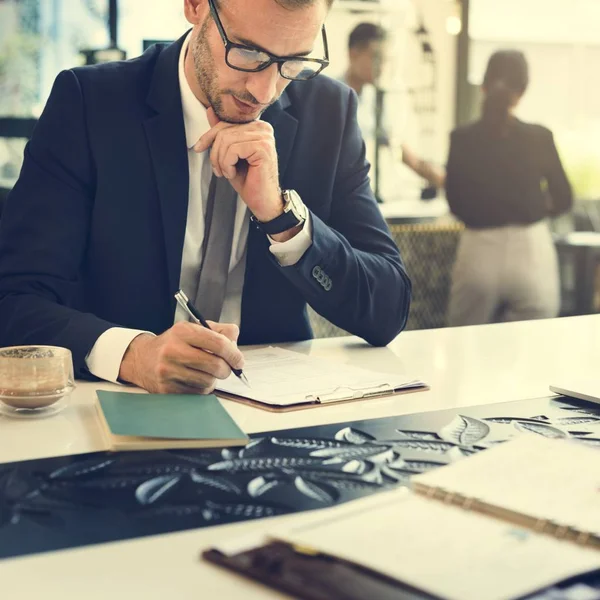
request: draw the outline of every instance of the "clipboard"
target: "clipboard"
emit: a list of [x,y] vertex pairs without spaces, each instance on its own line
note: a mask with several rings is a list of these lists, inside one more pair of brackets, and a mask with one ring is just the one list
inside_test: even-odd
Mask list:
[[249,389],[232,376],[218,385],[216,393],[221,397],[271,412],[286,412],[384,397],[430,389],[419,379],[410,379],[398,374],[373,371],[326,359],[320,359],[280,348],[269,347],[245,352],[246,363],[244,369],[252,385]]
[[371,570],[337,558],[307,551],[284,542],[275,541],[232,555],[227,555],[216,549],[210,549],[203,552],[202,557],[207,561],[304,600],[326,600],[334,598],[344,598],[344,600],[363,600],[367,598],[375,598],[379,600],[438,600],[433,596],[426,594],[403,583]]
[[[235,554],[226,554],[217,549],[209,549],[201,553],[204,560],[302,600],[331,600],[338,597],[347,600],[364,600],[370,598],[381,600],[440,600],[439,596],[432,596],[403,582],[340,558],[318,553],[280,541],[272,541]],[[574,598],[583,585],[600,592],[600,570],[564,580],[553,586],[541,589],[526,596],[528,600],[547,600],[549,592],[556,600]]]
[[[342,387],[334,392],[307,396],[304,401],[289,405],[274,405],[233,394],[217,390],[216,393],[219,397],[257,408],[265,411],[277,413],[290,412],[325,406],[334,406],[340,404],[370,399],[382,398],[392,396],[398,396],[411,393],[426,391],[430,389],[427,385],[420,383],[417,386],[395,389],[388,384],[383,384],[376,389],[369,388],[362,390],[352,390]],[[339,393],[343,390],[349,390],[347,394]]]

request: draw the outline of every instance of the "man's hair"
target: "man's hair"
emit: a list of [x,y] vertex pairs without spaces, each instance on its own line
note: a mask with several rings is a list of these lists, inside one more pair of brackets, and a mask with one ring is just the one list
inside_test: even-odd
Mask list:
[[366,47],[371,41],[384,41],[387,36],[386,31],[378,25],[371,23],[363,22],[356,26],[352,31],[349,37],[348,44],[349,49]]

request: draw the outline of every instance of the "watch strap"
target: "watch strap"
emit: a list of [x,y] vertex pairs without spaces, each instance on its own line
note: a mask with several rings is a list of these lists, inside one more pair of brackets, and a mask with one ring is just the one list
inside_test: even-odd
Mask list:
[[[288,199],[286,203],[286,211],[274,219],[267,222],[261,222],[253,216],[251,218],[264,233],[268,235],[275,235],[287,231],[292,228],[302,224],[306,220],[305,209],[301,215],[294,205],[294,200]],[[296,192],[286,190],[282,193],[284,198],[289,194],[296,194],[297,198],[296,202],[305,208]]]

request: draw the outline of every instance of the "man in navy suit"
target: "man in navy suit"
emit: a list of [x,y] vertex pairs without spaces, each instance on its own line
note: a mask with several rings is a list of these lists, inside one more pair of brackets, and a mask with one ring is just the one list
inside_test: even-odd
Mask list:
[[[184,0],[185,16],[194,28],[172,46],[154,46],[136,60],[62,71],[26,151],[21,176],[8,200],[0,226],[0,345],[47,344],[71,348],[77,375],[133,383],[153,392],[206,393],[244,361],[237,344],[273,343],[311,338],[306,303],[332,322],[376,345],[388,344],[406,325],[411,286],[397,249],[372,196],[362,140],[356,121],[356,95],[345,86],[317,74],[328,64],[324,22],[331,0]],[[211,331],[188,321],[175,305],[174,294],[180,287],[202,303],[218,286],[201,282],[215,265],[208,258],[228,231],[223,295]],[[213,186],[217,181],[233,192],[227,219],[214,216],[227,205]]]

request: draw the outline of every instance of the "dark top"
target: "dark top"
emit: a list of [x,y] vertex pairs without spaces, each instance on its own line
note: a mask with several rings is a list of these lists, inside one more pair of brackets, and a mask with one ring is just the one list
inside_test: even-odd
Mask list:
[[[157,45],[135,60],[79,68],[61,72],[26,150],[22,173],[9,197],[0,224],[0,345],[47,344],[71,348],[77,375],[85,375],[85,358],[101,334],[115,325],[161,333],[173,324],[187,216],[189,170],[177,67],[183,38],[171,46]],[[242,298],[240,343],[274,343],[311,338],[306,303],[338,326],[376,345],[388,344],[403,328],[407,320],[411,286],[399,253],[371,192],[363,141],[356,120],[357,96],[342,84],[321,76],[306,82],[294,82],[263,116],[274,128],[282,189],[296,189],[311,212],[313,243],[296,265],[282,268],[270,251],[268,237],[252,224],[248,234],[246,270]]]
[[550,216],[556,216],[570,209],[572,205],[572,190],[559,158],[551,131],[543,127],[514,120],[505,136],[494,134],[480,121],[459,128],[452,132],[450,152],[447,168],[446,192],[451,211],[470,228],[485,228],[533,223]]

